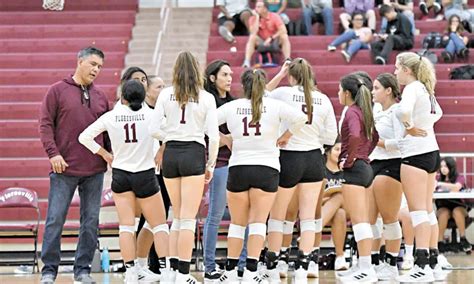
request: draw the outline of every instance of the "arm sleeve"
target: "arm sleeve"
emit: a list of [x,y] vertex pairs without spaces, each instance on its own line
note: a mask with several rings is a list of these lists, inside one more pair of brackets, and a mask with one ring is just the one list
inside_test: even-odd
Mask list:
[[107,119],[107,114],[103,114],[100,118],[90,125],[80,134],[78,139],[80,143],[84,145],[90,151],[95,154],[99,151],[101,147],[94,139],[101,133],[107,130],[106,127],[105,122]]
[[334,145],[335,140],[336,140],[338,134],[338,130],[337,125],[335,114],[331,101],[327,98],[326,97],[327,110],[328,112],[324,122],[324,128],[323,128],[325,132],[321,141],[323,145]]
[[392,139],[386,139],[385,142],[385,149],[388,151],[395,151],[399,150],[399,140],[403,138],[405,130],[404,130],[403,126],[397,118],[394,112],[392,115],[392,126],[394,131],[395,137]]
[[347,135],[350,138],[346,140],[349,141],[348,150],[347,149],[348,156],[346,161],[343,168],[348,168],[352,167],[353,163],[354,163],[357,151],[357,147],[360,143],[361,136],[360,138],[361,127],[361,123],[359,117],[353,112],[348,110],[346,113],[345,120],[347,120],[348,126],[348,131]]
[[301,111],[291,107],[287,106],[288,105],[282,102],[278,102],[280,103],[280,121],[282,120],[286,122],[289,131],[293,134],[294,134],[298,133],[305,124],[307,121],[307,115],[306,115]]
[[161,95],[162,96],[159,96],[154,110],[153,111],[153,116],[152,123],[150,123],[149,128],[149,132],[151,136],[158,140],[165,141],[166,136],[166,132],[162,129],[162,122],[164,121],[165,117],[164,108],[165,100],[165,96]]
[[39,125],[39,129],[40,139],[43,145],[43,147],[49,158],[53,157],[60,154],[55,141],[55,134],[56,120],[58,113],[58,109],[57,94],[53,88],[49,88],[43,100],[40,111]]
[[399,107],[397,111],[397,116],[398,118],[402,123],[405,128],[409,128],[413,127],[412,115],[416,101],[416,90],[410,86],[406,86],[404,91],[402,95],[402,99],[399,105]]
[[208,161],[206,167],[208,171],[213,171],[215,166],[218,154],[219,148],[219,143],[220,139],[218,125],[218,118],[216,106],[216,103],[213,97],[209,100],[209,104],[208,111],[206,117],[206,124],[207,134],[209,138],[209,145],[208,154],[209,152]]

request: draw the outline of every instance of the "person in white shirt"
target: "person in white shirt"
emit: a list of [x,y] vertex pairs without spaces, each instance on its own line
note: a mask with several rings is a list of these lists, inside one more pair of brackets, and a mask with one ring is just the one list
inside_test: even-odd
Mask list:
[[[324,160],[322,155],[323,145],[333,145],[337,137],[337,125],[333,107],[329,98],[315,89],[313,72],[310,64],[304,58],[295,58],[288,66],[288,81],[290,86],[277,88],[270,93],[269,97],[282,101],[295,110],[306,114],[308,121],[298,134],[293,135],[288,144],[280,149],[280,160],[281,168],[279,186],[276,198],[271,211],[268,223],[268,249],[266,256],[267,272],[271,281],[279,281],[279,272],[276,268],[283,237],[284,220],[289,203],[296,189],[299,194],[299,215],[301,235],[298,257],[296,264],[295,279],[298,283],[307,281],[308,268],[315,236],[316,226],[321,226],[321,220],[315,220],[315,212],[319,195],[322,189],[322,183],[325,176]],[[287,127],[283,124],[281,132],[285,131]]]
[[[168,257],[168,240],[169,229],[166,221],[163,203],[155,173],[155,166],[153,156],[153,138],[149,135],[148,128],[152,120],[152,113],[150,109],[144,106],[145,90],[142,84],[134,80],[130,80],[123,84],[121,101],[116,105],[112,111],[106,113],[82,132],[79,137],[79,142],[92,152],[100,156],[112,166],[112,184],[113,198],[118,211],[121,253],[127,269],[125,283],[138,283],[138,272],[135,266],[136,256],[135,233],[135,204],[136,198],[154,235],[155,248],[159,257]],[[113,155],[107,151],[94,141],[95,137],[107,130],[112,144]]]
[[[374,180],[372,186],[373,202],[372,206],[376,210],[372,210],[371,223],[374,239],[380,239],[383,233],[376,224],[377,216],[379,212],[383,220],[384,227],[383,234],[385,240],[386,250],[385,259],[376,269],[378,279],[381,281],[389,281],[394,280],[398,276],[397,259],[401,242],[402,232],[401,227],[398,221],[398,214],[400,207],[402,192],[400,177],[401,156],[398,147],[398,141],[403,137],[404,131],[403,126],[397,118],[395,114],[400,96],[400,88],[396,78],[393,74],[388,73],[384,73],[377,76],[374,81],[372,93],[373,97],[374,107],[373,111],[374,115],[375,127],[379,135],[379,140],[376,147],[369,156],[370,162],[374,175]],[[376,247],[377,251],[376,257],[378,262],[378,247]]]
[[[409,273],[396,278],[401,282],[425,282],[443,279],[445,275],[437,264],[437,256],[438,230],[436,214],[433,210],[432,195],[435,188],[436,171],[439,169],[440,161],[439,149],[434,130],[434,124],[442,117],[442,111],[434,95],[434,90],[436,82],[435,70],[431,62],[426,58],[411,52],[405,52],[398,55],[395,66],[395,74],[400,85],[405,85],[397,112],[397,116],[405,127],[406,136],[399,143],[402,160],[401,171],[401,181],[408,203],[410,214],[415,231],[415,241],[417,246],[415,254],[415,265]],[[414,277],[421,274],[421,277]]]
[[[245,98],[235,100],[222,105],[218,110],[218,119],[219,125],[226,123],[233,140],[232,145],[232,153],[229,160],[229,172],[227,184],[228,194],[228,202],[231,218],[228,234],[228,252],[225,272],[220,279],[221,283],[239,282],[236,268],[242,247],[247,224],[249,228],[249,234],[247,246],[248,254],[246,266],[242,280],[246,283],[261,283],[262,277],[257,270],[257,263],[266,235],[266,221],[275,198],[278,187],[280,166],[278,145],[286,145],[293,134],[297,135],[307,120],[307,116],[302,112],[293,108],[282,102],[271,98],[263,97],[265,92],[265,74],[263,70],[258,69],[254,70],[246,70],[241,77]],[[280,136],[280,127],[283,122],[288,129]]]
[[[203,79],[197,59],[190,52],[186,51],[179,54],[173,69],[172,87],[166,88],[161,92],[154,110],[155,119],[150,128],[150,132],[154,138],[164,141],[155,158],[157,165],[161,165],[165,183],[170,197],[173,213],[173,220],[170,236],[170,263],[173,270],[178,270],[175,283],[198,283],[194,277],[189,274],[196,224],[196,216],[203,194],[204,184],[209,182],[212,178],[219,147],[219,133],[218,129],[216,103],[214,97],[203,89]],[[205,133],[209,137],[208,162],[205,161]]]

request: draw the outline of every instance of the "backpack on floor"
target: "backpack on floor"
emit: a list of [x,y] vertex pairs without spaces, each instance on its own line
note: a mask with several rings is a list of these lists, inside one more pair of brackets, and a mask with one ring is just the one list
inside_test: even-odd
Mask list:
[[425,49],[434,48],[443,48],[447,45],[447,41],[443,40],[443,36],[441,33],[437,32],[431,32],[423,39],[422,43],[422,47]]
[[426,57],[432,64],[436,64],[438,62],[438,58],[436,54],[434,52],[427,49],[424,49],[417,52],[417,54],[421,56]]
[[474,79],[474,64],[470,64],[468,65],[464,65],[453,69],[450,73],[450,75],[449,75],[451,80],[470,80]]

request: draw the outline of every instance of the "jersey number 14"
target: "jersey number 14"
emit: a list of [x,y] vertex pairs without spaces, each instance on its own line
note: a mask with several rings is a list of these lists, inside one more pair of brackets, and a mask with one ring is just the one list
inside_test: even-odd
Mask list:
[[248,129],[249,128],[255,128],[255,136],[259,136],[261,135],[260,128],[261,125],[258,122],[254,124],[255,123],[250,123],[249,124],[247,116],[242,119],[242,121],[244,125],[244,129],[243,136],[249,136]]

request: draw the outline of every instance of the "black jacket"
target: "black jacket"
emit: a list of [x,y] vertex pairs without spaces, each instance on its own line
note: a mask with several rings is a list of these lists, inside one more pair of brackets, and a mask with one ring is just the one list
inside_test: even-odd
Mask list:
[[403,37],[406,41],[407,48],[412,48],[413,46],[414,40],[414,36],[412,33],[412,26],[408,18],[404,15],[400,13],[398,13],[395,19],[391,21],[388,22],[386,32],[389,34],[397,35]]

